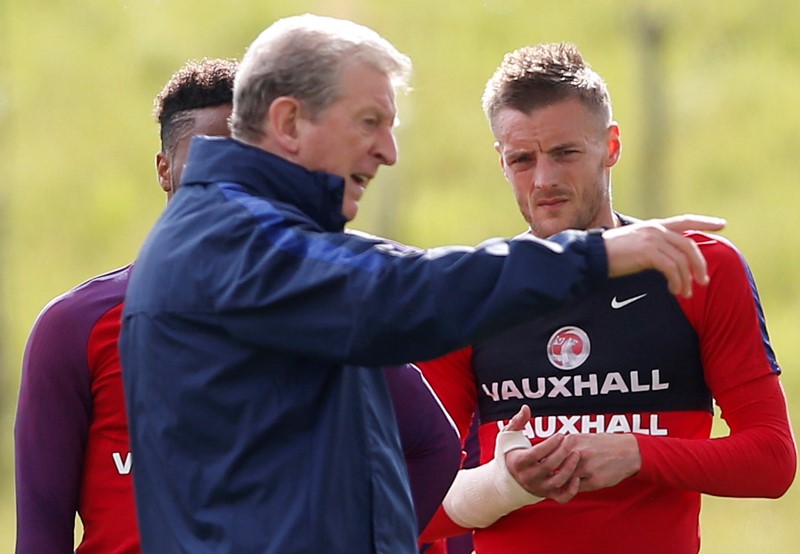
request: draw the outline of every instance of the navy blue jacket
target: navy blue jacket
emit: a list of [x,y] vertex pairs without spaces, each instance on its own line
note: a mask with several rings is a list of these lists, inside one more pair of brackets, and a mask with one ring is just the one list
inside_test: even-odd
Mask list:
[[194,138],[180,191],[164,211],[141,250],[128,289],[120,343],[134,465],[133,475],[144,552],[231,553],[415,553],[416,525],[390,396],[380,366],[435,357],[528,319],[605,280],[608,265],[601,237],[568,231],[548,242],[529,237],[488,241],[477,248],[444,248],[413,252],[378,239],[343,232],[342,200],[344,184],[341,177],[310,171],[264,151],[229,139]]

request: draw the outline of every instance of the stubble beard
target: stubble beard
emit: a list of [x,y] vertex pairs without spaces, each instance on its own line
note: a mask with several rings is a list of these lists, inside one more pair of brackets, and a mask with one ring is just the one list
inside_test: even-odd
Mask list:
[[[564,219],[564,223],[553,229],[546,228],[546,224],[541,225],[534,221],[532,205],[528,206],[529,214],[521,212],[529,225],[533,235],[539,238],[546,238],[568,229],[585,230],[594,226],[599,217],[601,209],[607,199],[607,190],[598,183],[595,189],[597,193],[587,197],[576,197],[571,195],[568,201],[571,206],[577,206],[576,210]],[[529,202],[533,203],[533,198],[529,198]],[[548,218],[545,223],[554,220]]]

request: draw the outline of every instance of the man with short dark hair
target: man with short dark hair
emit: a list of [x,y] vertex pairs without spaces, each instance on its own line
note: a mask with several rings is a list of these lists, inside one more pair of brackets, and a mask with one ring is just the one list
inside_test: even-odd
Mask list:
[[173,75],[156,98],[154,114],[160,128],[161,149],[156,155],[156,164],[160,185],[167,194],[168,200],[172,198],[179,185],[191,137],[198,134],[213,136],[230,136],[228,122],[232,107],[232,84],[237,62],[223,59],[205,59],[201,61],[190,61]]
[[[117,345],[124,296],[132,266],[127,266],[91,279],[50,302],[37,319],[25,349],[15,433],[17,520],[17,553],[24,554],[72,553],[76,512],[80,518],[84,529],[77,553],[138,553],[139,545],[131,476],[132,465]],[[158,179],[169,200],[177,189],[191,137],[196,134],[227,135],[236,63],[228,60],[208,59],[189,62],[174,74],[156,98],[154,114],[161,130],[161,148],[156,157]]]
[[[748,266],[734,246],[719,236],[693,231],[686,235],[699,246],[709,265],[710,283],[684,298],[671,295],[662,276],[652,271],[610,280],[577,301],[437,360],[419,364],[463,433],[475,414],[480,419],[481,467],[460,472],[433,523],[422,536],[427,540],[473,528],[476,553],[527,554],[535,552],[569,554],[690,554],[700,550],[700,493],[736,497],[780,497],[791,484],[796,469],[796,451],[777,365],[766,330],[760,301]],[[501,166],[532,236],[546,237],[567,229],[621,229],[633,225],[633,219],[612,210],[611,170],[620,157],[620,127],[613,119],[607,86],[571,43],[526,46],[507,54],[486,87],[483,106],[493,131]],[[719,405],[731,434],[711,440],[712,399]],[[553,439],[561,442],[555,451],[546,446]],[[559,487],[567,472],[568,486]]]
[[603,233],[568,232],[545,242],[531,237],[491,241],[478,248],[413,251],[385,240],[344,232],[344,224],[356,216],[362,196],[380,167],[398,160],[393,130],[396,117],[395,91],[406,84],[411,62],[378,33],[349,21],[308,15],[281,19],[266,29],[249,47],[236,76],[231,139],[194,139],[180,193],[160,217],[141,251],[129,289],[120,342],[133,447],[137,455],[135,482],[143,549],[152,552],[382,552],[396,554],[416,552],[417,530],[390,397],[380,366],[436,356],[514,324],[596,286],[612,276],[654,267],[666,272],[675,293],[690,294],[693,277],[705,283],[705,265],[694,244],[674,231],[689,227],[720,228],[718,219],[682,218]]

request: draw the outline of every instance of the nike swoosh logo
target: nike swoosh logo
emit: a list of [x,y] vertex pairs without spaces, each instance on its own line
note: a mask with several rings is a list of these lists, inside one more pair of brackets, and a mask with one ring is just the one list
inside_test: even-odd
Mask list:
[[611,300],[611,305],[612,309],[618,309],[622,308],[647,296],[647,293],[645,293],[640,295],[623,300],[619,301],[616,296]]

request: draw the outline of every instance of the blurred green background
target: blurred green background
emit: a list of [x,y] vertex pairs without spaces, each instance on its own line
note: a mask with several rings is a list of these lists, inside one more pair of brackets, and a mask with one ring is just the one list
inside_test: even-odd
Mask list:
[[[800,409],[800,288],[800,237],[795,230],[800,172],[800,2],[767,0],[662,0],[658,1],[612,0],[541,2],[530,0],[258,0],[0,0],[0,389],[0,552],[12,552],[15,533],[12,432],[23,346],[36,315],[49,299],[91,276],[129,262],[166,201],[156,182],[153,160],[158,147],[157,128],[151,117],[152,100],[173,71],[189,58],[242,56],[245,46],[275,18],[307,11],[350,18],[375,28],[415,60],[414,92],[400,100],[400,164],[380,171],[354,227],[421,246],[476,243],[490,236],[509,236],[524,230],[509,188],[502,177],[480,106],[482,87],[506,51],[528,43],[564,40],[575,42],[609,85],[623,139],[623,158],[614,171],[615,208],[639,216],[692,212],[722,215],[730,221],[724,234],[736,243],[748,259],[757,278],[796,426]],[[704,498],[703,553],[796,552],[800,543],[800,495],[797,485],[778,501]]]

